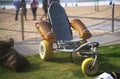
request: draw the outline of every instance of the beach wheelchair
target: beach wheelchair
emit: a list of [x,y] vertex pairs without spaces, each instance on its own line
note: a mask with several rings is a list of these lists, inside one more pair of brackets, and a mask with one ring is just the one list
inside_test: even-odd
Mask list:
[[[95,75],[97,72],[98,74],[99,66],[97,59],[97,55],[96,50],[99,45],[99,43],[97,42],[87,42],[87,38],[88,39],[92,36],[90,32],[89,31],[85,26],[79,19],[75,19],[71,20],[71,22],[69,21],[65,11],[63,7],[58,3],[57,2],[53,2],[50,6],[48,10],[48,12],[49,22],[45,21],[43,21],[36,23],[36,27],[40,34],[42,38],[42,40],[39,45],[39,50],[40,58],[43,60],[48,60],[53,57],[53,52],[62,51],[62,52],[66,52],[70,53],[70,58],[72,62],[74,62],[72,54],[74,53],[78,54],[77,55],[85,58],[82,63],[82,66],[81,66],[83,73],[90,76]],[[79,39],[73,39],[73,34],[71,28],[75,29],[79,33],[80,37]]]

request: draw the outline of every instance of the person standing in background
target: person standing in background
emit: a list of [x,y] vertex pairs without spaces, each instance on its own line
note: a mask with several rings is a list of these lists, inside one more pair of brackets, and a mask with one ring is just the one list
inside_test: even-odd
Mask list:
[[48,8],[48,0],[42,0],[42,6],[44,13],[40,19],[40,20],[44,19],[42,18],[45,17],[47,21]]
[[14,5],[16,10],[15,21],[19,20],[18,19],[18,15],[20,7],[20,2],[22,1],[18,0],[14,0],[13,2],[13,6]]
[[26,1],[24,0],[22,0],[20,5],[22,9],[23,14],[25,18],[26,21],[27,19],[27,14]]
[[113,3],[113,1],[111,0],[109,0],[109,5],[112,5]]
[[40,19],[40,20],[44,19],[42,18],[45,17],[47,21],[48,17],[47,19],[48,9],[49,5],[50,7],[51,2],[55,1],[60,3],[60,1],[58,0],[42,0],[42,6],[44,13]]
[[33,14],[33,20],[36,20],[36,15],[38,14],[36,14],[38,6],[39,6],[38,0],[31,0],[30,5],[31,5],[31,9]]

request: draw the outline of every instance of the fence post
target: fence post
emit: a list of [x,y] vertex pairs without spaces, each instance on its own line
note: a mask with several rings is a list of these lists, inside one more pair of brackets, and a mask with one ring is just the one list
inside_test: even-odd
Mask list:
[[95,2],[95,11],[97,11],[98,13],[99,9],[99,0],[94,0]]
[[114,32],[114,10],[115,4],[113,2],[112,7],[112,32]]
[[22,7],[21,14],[21,30],[22,40],[24,40],[24,24],[23,13],[23,9]]

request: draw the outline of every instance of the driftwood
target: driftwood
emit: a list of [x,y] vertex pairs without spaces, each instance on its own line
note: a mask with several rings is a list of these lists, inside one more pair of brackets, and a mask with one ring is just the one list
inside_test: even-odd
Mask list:
[[27,59],[16,51],[13,46],[14,46],[14,41],[11,37],[9,40],[0,41],[0,64],[14,71],[19,72],[23,70],[24,69],[29,66],[29,63]]

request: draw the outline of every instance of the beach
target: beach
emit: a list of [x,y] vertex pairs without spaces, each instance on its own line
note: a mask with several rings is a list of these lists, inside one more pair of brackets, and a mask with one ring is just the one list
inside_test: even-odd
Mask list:
[[[81,20],[89,29],[93,35],[101,33],[104,33],[98,30],[96,32],[94,29],[90,29],[89,26],[90,26],[101,23],[106,22],[111,22],[112,14],[112,6],[108,5],[100,5],[99,7],[99,11],[95,11],[95,7],[93,6],[84,6],[64,7],[70,21],[71,20],[76,18]],[[6,9],[4,10],[0,10],[0,17],[1,15],[0,20],[0,40],[5,39],[12,38],[16,41],[14,42],[22,41],[21,26],[21,16],[19,11],[19,16],[18,21],[15,21],[15,9]],[[33,18],[32,14],[31,9],[28,9],[27,12],[27,19],[29,20],[24,21],[24,34],[25,40],[33,38],[40,38],[41,40],[40,35],[37,31],[36,26],[35,28],[35,23],[40,22],[40,18],[43,14],[43,12],[42,8],[38,8],[37,13],[37,20],[32,20]],[[115,16],[115,21],[120,22],[120,5],[116,5],[115,7],[114,18]],[[101,28],[103,28],[106,26],[101,26]]]

